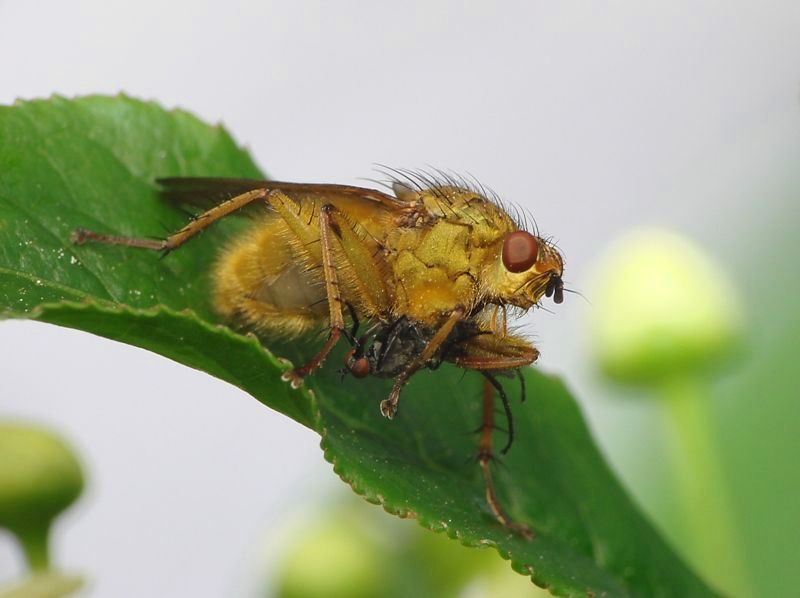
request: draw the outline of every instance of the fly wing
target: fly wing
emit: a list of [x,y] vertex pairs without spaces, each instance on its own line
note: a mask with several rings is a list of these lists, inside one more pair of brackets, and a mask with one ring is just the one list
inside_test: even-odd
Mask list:
[[238,178],[187,177],[173,177],[156,179],[162,197],[172,203],[184,206],[192,206],[207,210],[225,201],[248,191],[264,188],[270,182],[265,180]]
[[[380,205],[389,210],[399,209],[407,205],[402,200],[374,189],[343,185],[294,183],[266,180],[233,178],[185,177],[156,179],[161,188],[161,195],[168,201],[185,206],[196,206],[206,211],[240,194],[259,189],[280,190],[299,202],[308,201],[337,203],[362,202],[376,206]],[[263,202],[255,202],[243,207],[237,214],[253,216],[263,212],[264,206]]]

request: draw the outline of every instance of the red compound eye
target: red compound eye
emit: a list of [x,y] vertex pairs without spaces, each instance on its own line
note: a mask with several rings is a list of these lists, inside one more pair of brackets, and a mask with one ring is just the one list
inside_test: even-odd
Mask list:
[[537,260],[539,247],[537,240],[533,235],[525,231],[515,231],[507,235],[503,243],[502,256],[502,260],[505,267],[509,272],[518,273],[528,270]]
[[366,357],[362,357],[355,360],[350,366],[350,370],[353,376],[357,378],[363,378],[369,375],[370,369],[368,360]]

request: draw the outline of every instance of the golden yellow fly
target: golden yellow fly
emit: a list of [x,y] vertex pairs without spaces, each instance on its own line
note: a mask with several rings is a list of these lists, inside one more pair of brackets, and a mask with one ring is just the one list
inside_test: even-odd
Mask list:
[[[76,243],[95,241],[168,252],[176,249],[220,219],[240,211],[256,216],[257,224],[221,252],[214,269],[214,303],[220,315],[269,335],[296,337],[325,327],[331,332],[321,349],[304,365],[286,373],[284,379],[296,387],[320,365],[342,337],[352,345],[345,364],[354,377],[373,375],[395,379],[390,395],[379,404],[382,414],[391,419],[396,413],[401,390],[414,372],[448,361],[460,367],[479,371],[485,376],[483,418],[478,460],[485,476],[487,503],[500,523],[529,537],[528,527],[513,523],[497,502],[491,472],[494,390],[500,395],[509,421],[509,448],[512,435],[509,402],[494,374],[530,365],[539,353],[527,340],[507,331],[507,307],[525,310],[537,305],[544,296],[563,302],[563,257],[550,242],[528,231],[484,187],[455,176],[390,169],[389,194],[375,189],[331,184],[305,184],[242,179],[172,178],[160,180],[166,199],[207,209],[194,220],[163,240],[112,236],[80,229],[72,237]],[[368,323],[366,335],[357,336],[360,322]]]

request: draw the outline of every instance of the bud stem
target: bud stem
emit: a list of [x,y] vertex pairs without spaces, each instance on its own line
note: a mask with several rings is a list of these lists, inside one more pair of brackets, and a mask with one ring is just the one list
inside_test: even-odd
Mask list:
[[14,530],[21,544],[30,570],[35,573],[47,571],[49,567],[49,533],[50,523],[41,525],[27,527],[21,530]]
[[681,514],[691,536],[690,540],[699,561],[710,565],[720,581],[726,578],[725,588],[737,587],[737,596],[752,596],[742,545],[735,525],[728,485],[721,469],[713,432],[715,428],[710,411],[711,397],[705,381],[687,376],[666,381],[661,389],[667,413],[666,419],[675,488]]

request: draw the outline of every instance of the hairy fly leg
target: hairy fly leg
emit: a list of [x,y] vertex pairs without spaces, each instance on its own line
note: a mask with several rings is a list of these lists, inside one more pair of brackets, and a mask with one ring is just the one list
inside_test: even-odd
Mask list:
[[72,233],[71,239],[73,243],[80,245],[89,242],[118,245],[160,251],[165,254],[178,248],[212,224],[225,217],[256,201],[265,199],[268,193],[266,189],[255,189],[241,194],[217,205],[199,215],[182,228],[164,239],[156,239],[120,236],[101,233],[79,228]]
[[[515,522],[510,518],[500,504],[495,488],[492,473],[492,464],[495,459],[493,451],[493,433],[495,429],[495,409],[494,405],[495,391],[501,396],[508,417],[509,437],[513,439],[513,431],[512,422],[508,408],[508,400],[502,387],[492,375],[486,372],[481,372],[484,376],[482,420],[480,431],[479,449],[477,459],[482,471],[485,485],[486,501],[493,515],[501,525],[527,539],[533,539],[534,535],[531,529],[527,525]],[[510,446],[510,441],[502,451],[507,451]]]

